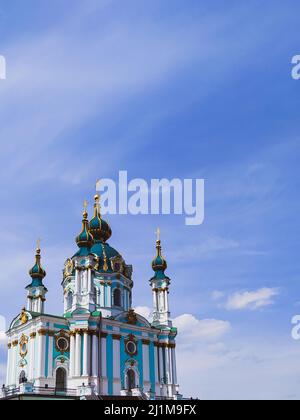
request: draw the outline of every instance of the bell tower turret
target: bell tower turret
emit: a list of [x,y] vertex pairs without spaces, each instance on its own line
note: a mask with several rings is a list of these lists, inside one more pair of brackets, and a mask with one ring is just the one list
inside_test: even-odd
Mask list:
[[34,312],[44,314],[44,304],[46,299],[45,297],[47,292],[48,292],[47,288],[43,285],[43,280],[46,276],[46,272],[41,265],[41,257],[40,240],[38,240],[37,245],[35,260],[35,264],[28,273],[32,279],[31,284],[26,287],[27,293],[27,311]]
[[157,232],[156,251],[157,253],[155,258],[152,263],[152,267],[156,275],[150,280],[153,294],[153,327],[172,327],[172,323],[170,319],[169,302],[169,297],[168,299],[169,291],[170,279],[165,275],[165,271],[167,268],[167,262],[162,255],[162,251],[160,235],[160,229],[158,229]]

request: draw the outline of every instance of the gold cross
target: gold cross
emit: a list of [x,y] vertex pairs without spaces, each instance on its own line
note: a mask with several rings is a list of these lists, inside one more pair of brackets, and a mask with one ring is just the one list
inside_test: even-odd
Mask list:
[[[99,191],[100,190],[101,183],[101,179],[99,179],[96,183],[96,204],[98,212],[101,213],[101,195]],[[99,190],[98,189],[99,186]]]
[[41,240],[39,237],[37,240],[37,249],[40,249],[41,245]]
[[97,182],[96,180],[96,193],[99,194],[99,192],[101,184],[101,180],[100,178]]
[[88,202],[86,199],[84,202],[84,212],[86,213],[87,212]]
[[161,232],[160,228],[157,228],[156,234],[157,236],[157,241],[160,241],[161,236]]

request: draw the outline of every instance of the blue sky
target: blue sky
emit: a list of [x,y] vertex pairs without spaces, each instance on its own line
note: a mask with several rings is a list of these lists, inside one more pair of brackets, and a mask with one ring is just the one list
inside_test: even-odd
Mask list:
[[[73,254],[76,247],[74,239],[80,228],[83,199],[93,200],[95,181],[102,177],[117,178],[119,170],[127,170],[130,178],[206,178],[206,220],[201,227],[186,227],[182,216],[109,216],[114,233],[110,241],[135,268],[135,306],[150,307],[152,300],[148,280],[152,274],[150,264],[154,251],[156,226],[161,226],[164,251],[169,263],[168,273],[172,279],[171,308],[181,331],[178,342],[179,376],[184,394],[205,398],[272,398],[299,399],[300,369],[299,362],[300,344],[290,339],[291,317],[300,312],[300,266],[298,257],[300,236],[299,165],[300,152],[298,131],[300,83],[291,78],[291,58],[299,52],[298,1],[197,1],[130,0],[122,1],[13,0],[9,3],[0,0],[0,53],[7,59],[7,81],[0,81],[0,189],[1,313],[8,321],[24,306],[28,267],[32,265],[36,238],[41,237],[43,245],[43,262],[48,274],[46,282],[49,290],[47,312],[62,312],[61,272],[65,259]],[[5,348],[3,343],[0,353],[1,373],[5,372]]]

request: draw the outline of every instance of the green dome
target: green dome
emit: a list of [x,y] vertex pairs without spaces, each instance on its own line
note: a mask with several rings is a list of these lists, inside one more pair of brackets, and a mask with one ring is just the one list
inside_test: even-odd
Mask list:
[[46,273],[44,269],[42,268],[41,263],[41,250],[38,248],[36,252],[36,258],[35,265],[30,269],[29,273],[30,277],[34,280],[35,279],[42,280],[46,277]]
[[155,272],[161,271],[165,271],[167,268],[167,262],[163,257],[161,253],[161,242],[159,239],[156,244],[157,254],[155,258],[152,263],[152,267]]
[[100,210],[100,206],[99,202],[100,198],[97,194],[95,197],[94,214],[94,216],[89,225],[91,234],[92,234],[95,241],[100,241],[104,243],[111,237],[112,233],[112,231],[109,225],[106,221],[101,218]]
[[85,210],[83,214],[82,227],[82,229],[80,233],[76,238],[76,242],[79,248],[87,248],[87,249],[91,248],[94,242],[94,238],[90,232],[88,220],[88,214],[86,210]]

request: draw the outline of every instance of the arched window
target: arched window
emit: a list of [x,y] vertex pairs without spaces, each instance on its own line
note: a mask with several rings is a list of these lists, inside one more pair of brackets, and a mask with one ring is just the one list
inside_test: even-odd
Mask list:
[[58,368],[56,372],[56,391],[57,391],[61,392],[66,390],[67,386],[67,377],[66,370],[63,368]]
[[73,304],[73,293],[70,291],[67,296],[67,309],[71,309],[71,308]]
[[136,378],[134,370],[130,369],[127,372],[127,389],[130,391],[135,388],[136,388]]
[[119,288],[117,288],[114,290],[113,297],[113,305],[119,307],[123,306],[121,304],[121,292]]

